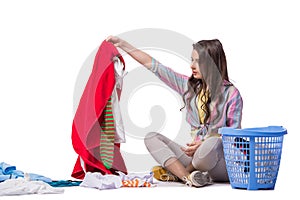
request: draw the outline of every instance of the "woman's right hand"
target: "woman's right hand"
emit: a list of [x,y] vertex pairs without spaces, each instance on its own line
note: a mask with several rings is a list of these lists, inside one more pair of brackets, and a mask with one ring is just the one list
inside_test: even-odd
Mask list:
[[146,53],[138,49],[137,49],[126,41],[116,36],[108,36],[106,39],[107,42],[111,42],[116,47],[118,47],[125,51],[127,53],[138,62],[144,66],[149,69],[151,68],[152,58],[151,56],[150,56]]
[[106,39],[107,42],[112,42],[110,43],[114,44],[115,47],[121,47],[122,41],[119,37],[115,36],[108,36]]
[[187,156],[192,157],[198,148],[202,143],[202,141],[195,141],[197,142],[187,143],[187,147],[186,148],[182,147],[181,148],[181,149]]

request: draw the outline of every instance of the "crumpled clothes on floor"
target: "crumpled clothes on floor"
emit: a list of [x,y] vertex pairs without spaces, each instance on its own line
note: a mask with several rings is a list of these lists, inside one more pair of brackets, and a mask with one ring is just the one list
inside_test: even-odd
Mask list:
[[64,189],[60,188],[55,188],[49,185],[49,184],[42,181],[30,181],[23,178],[19,178],[15,179],[10,179],[0,183],[0,196],[15,195],[35,194],[59,194],[64,192]]
[[[4,162],[1,162],[0,165],[0,182],[2,182],[6,180],[11,179],[24,178],[25,173],[24,172],[16,169],[16,166],[13,166]],[[41,181],[46,182],[50,182],[53,181],[49,178],[42,175],[37,174],[33,173],[26,173],[30,178],[30,180]]]
[[151,187],[155,186],[152,173],[133,173],[123,174],[125,173],[118,171],[120,172],[116,172],[120,175],[110,175],[112,174],[102,175],[101,173],[97,172],[87,172],[80,186],[84,187],[95,188],[100,190],[109,189],[117,189],[123,187]]

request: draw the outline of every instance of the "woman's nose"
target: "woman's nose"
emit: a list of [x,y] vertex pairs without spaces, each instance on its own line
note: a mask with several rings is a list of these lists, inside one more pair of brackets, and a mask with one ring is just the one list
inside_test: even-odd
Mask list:
[[190,65],[190,68],[194,69],[193,68],[195,69],[196,68],[195,65],[197,61],[195,60],[193,60]]

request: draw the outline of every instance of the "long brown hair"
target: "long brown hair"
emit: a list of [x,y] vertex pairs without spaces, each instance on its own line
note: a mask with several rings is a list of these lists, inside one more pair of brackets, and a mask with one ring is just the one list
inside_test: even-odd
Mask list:
[[[192,99],[195,95],[199,95],[202,90],[204,94],[200,100],[203,102],[201,109],[205,112],[204,124],[205,124],[210,116],[209,105],[211,101],[217,98],[221,98],[220,91],[224,80],[229,81],[226,58],[221,42],[217,39],[212,40],[202,40],[194,44],[193,45],[193,49],[196,50],[199,56],[199,65],[200,71],[203,77],[202,79],[195,79],[192,74],[188,81],[188,87],[187,91],[183,95],[184,105],[182,109],[186,106],[189,107]],[[208,100],[206,103],[205,97],[209,91]]]

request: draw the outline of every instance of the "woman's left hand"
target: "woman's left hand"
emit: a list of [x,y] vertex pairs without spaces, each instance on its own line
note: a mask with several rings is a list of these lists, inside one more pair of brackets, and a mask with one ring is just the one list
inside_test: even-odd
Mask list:
[[187,148],[181,147],[181,149],[186,155],[191,157],[193,156],[195,152],[202,143],[202,141],[195,141],[197,142],[187,143]]

